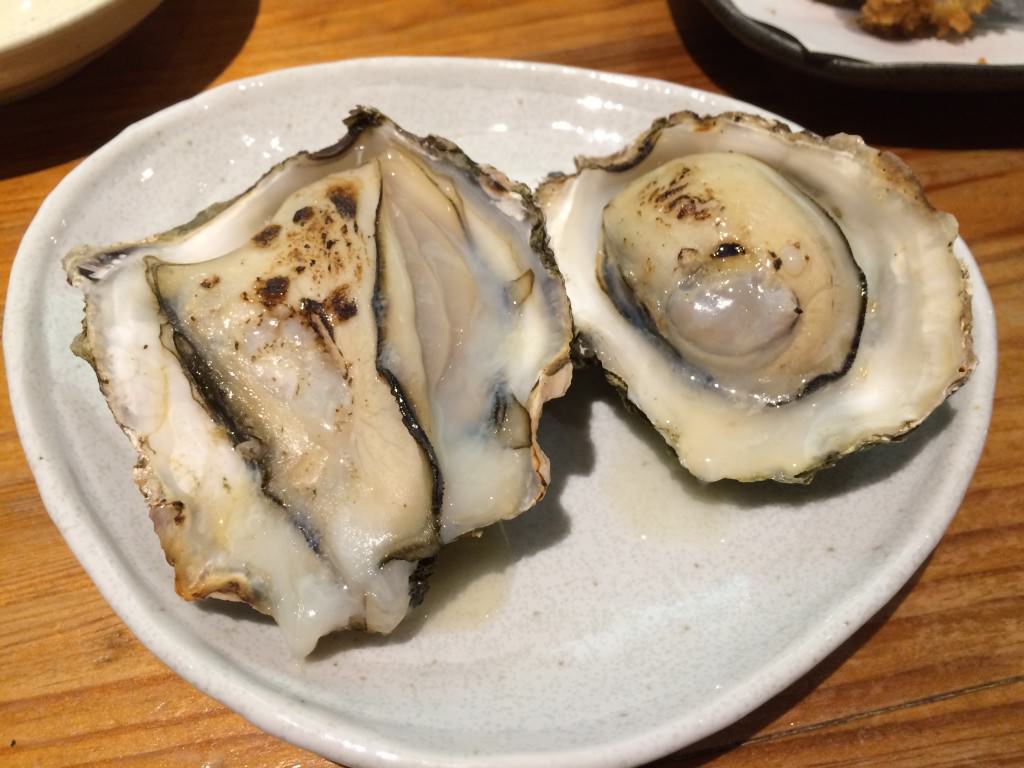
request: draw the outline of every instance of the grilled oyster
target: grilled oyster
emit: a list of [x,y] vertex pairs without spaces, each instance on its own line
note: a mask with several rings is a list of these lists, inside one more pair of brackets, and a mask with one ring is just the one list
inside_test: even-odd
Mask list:
[[871,149],[855,136],[839,135],[826,139],[751,115],[729,114],[708,118],[684,112],[659,120],[624,151],[607,158],[580,158],[576,175],[550,177],[539,190],[555,255],[565,280],[582,346],[596,354],[607,374],[648,417],[691,472],[703,479],[805,481],[817,470],[864,446],[896,438],[914,427],[965,381],[974,365],[970,336],[970,295],[965,273],[951,251],[958,230],[954,217],[931,208],[909,169],[894,156]]
[[547,248],[541,219],[528,190],[493,170],[477,166],[449,141],[409,135],[372,109],[358,109],[347,119],[348,133],[335,147],[285,160],[239,198],[212,207],[182,227],[135,244],[74,250],[65,260],[68,277],[85,295],[85,320],[74,350],[92,364],[111,411],[139,452],[135,473],[182,597],[239,599],[276,618],[294,652],[306,655],[324,633],[349,627],[387,633],[397,625],[422,587],[422,567],[443,542],[528,509],[544,495],[550,468],[535,438],[543,402],[564,392],[572,375],[567,355],[572,326],[564,290]]

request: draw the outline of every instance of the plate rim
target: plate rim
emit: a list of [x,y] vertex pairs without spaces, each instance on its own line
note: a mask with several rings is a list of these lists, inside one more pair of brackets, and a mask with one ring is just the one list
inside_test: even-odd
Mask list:
[[[190,643],[194,638],[163,615],[162,608],[147,605],[132,584],[127,564],[122,562],[99,526],[75,515],[65,489],[73,484],[39,451],[46,443],[30,412],[31,382],[21,374],[24,351],[16,338],[22,331],[23,302],[13,288],[31,282],[30,255],[45,235],[42,231],[64,197],[75,198],[77,188],[128,138],[166,127],[201,101],[222,96],[243,83],[356,67],[423,68],[424,64],[456,71],[467,67],[507,71],[524,70],[542,77],[607,78],[658,88],[667,94],[686,93],[749,110],[764,111],[739,99],[661,80],[576,67],[511,60],[450,57],[377,57],[334,61],[255,74],[222,84],[165,108],[129,126],[72,169],[45,198],[24,235],[12,265],[4,317],[3,340],[11,406],[22,447],[48,514],[106,601],[149,651],[192,685],[277,738],[352,765],[491,766],[497,768],[563,766],[615,766],[640,763],[672,753],[740,719],[812,669],[876,613],[898,592],[938,543],[961,504],[983,448],[992,410],[997,352],[994,309],[978,266],[963,240],[957,238],[957,254],[970,271],[975,303],[975,348],[985,355],[974,375],[983,392],[985,426],[963,473],[950,473],[942,479],[950,502],[924,534],[888,559],[888,567],[879,568],[833,616],[844,623],[844,630],[822,640],[812,631],[753,673],[746,694],[728,699],[710,717],[695,724],[684,711],[656,726],[606,744],[537,752],[508,752],[496,755],[456,754],[381,739],[369,728],[347,721],[340,723],[277,688],[243,678],[247,696],[238,696],[240,669],[211,645]],[[90,545],[112,556],[107,559],[83,556]],[[301,723],[283,705],[302,707]]]

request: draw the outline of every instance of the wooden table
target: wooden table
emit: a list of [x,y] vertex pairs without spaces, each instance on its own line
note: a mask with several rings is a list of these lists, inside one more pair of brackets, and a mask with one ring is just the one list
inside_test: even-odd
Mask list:
[[[792,118],[820,133],[848,131],[896,151],[917,170],[934,205],[956,214],[992,293],[1000,327],[1000,373],[989,441],[964,504],[938,549],[905,590],[813,672],[732,728],[663,762],[672,766],[1024,766],[1024,442],[1024,100],[1021,93],[994,95],[899,94],[851,89],[808,79],[743,48],[693,0],[590,3],[589,11],[564,0],[341,3],[320,0],[170,0],[110,52],[59,87],[0,110],[0,275],[5,286],[19,240],[45,195],[85,156],[138,118],[216,84],[282,67],[360,56],[419,54],[501,57],[560,63],[654,77],[747,99]],[[192,688],[142,647],[103,601],[50,522],[23,457],[3,385],[0,424],[0,766],[324,766],[330,763],[271,737]]]

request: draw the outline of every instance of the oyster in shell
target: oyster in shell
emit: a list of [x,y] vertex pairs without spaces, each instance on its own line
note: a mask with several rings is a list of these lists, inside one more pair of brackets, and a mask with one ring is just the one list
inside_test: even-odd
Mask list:
[[964,382],[974,366],[970,335],[970,295],[965,273],[951,250],[958,231],[954,218],[931,207],[909,169],[897,157],[870,148],[848,134],[823,139],[753,115],[727,114],[709,118],[681,112],[658,121],[633,144],[610,158],[578,158],[576,175],[550,177],[539,191],[555,256],[565,279],[582,348],[596,355],[608,376],[646,416],[676,451],[682,464],[701,479],[803,481],[849,452],[898,437],[918,424]]
[[347,119],[348,133],[335,147],[287,159],[235,200],[213,206],[182,227],[138,243],[73,251],[65,260],[68,277],[85,295],[85,320],[74,350],[92,364],[111,411],[139,453],[135,473],[182,597],[240,599],[275,618],[295,653],[307,654],[323,634],[348,627],[387,633],[397,625],[422,589],[425,566],[442,543],[521,512],[544,496],[550,467],[535,438],[543,403],[569,386],[571,321],[564,289],[547,248],[541,217],[528,189],[470,160],[449,141],[411,136],[372,109],[358,109]]

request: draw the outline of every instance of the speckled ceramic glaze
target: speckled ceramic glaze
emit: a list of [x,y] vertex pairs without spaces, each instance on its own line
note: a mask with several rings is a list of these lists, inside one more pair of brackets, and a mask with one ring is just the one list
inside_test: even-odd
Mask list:
[[689,478],[647,424],[627,414],[597,375],[578,372],[572,391],[547,412],[540,440],[551,457],[553,482],[548,498],[530,513],[443,552],[427,602],[387,639],[342,634],[328,639],[304,662],[290,658],[276,626],[245,608],[182,603],[130,474],[134,455],[106,408],[91,370],[67,349],[81,322],[81,298],[65,284],[58,260],[73,245],[136,239],[189,219],[197,210],[245,189],[264,169],[298,150],[328,145],[343,132],[341,119],[355,103],[375,105],[413,132],[442,134],[521,181],[536,183],[550,170],[570,170],[574,153],[603,154],[618,148],[660,115],[685,108],[705,113],[752,106],[671,84],[580,70],[510,62],[431,59],[382,59],[345,62],[276,73],[212,90],[131,127],[73,171],[45,202],[22,242],[11,277],[3,337],[12,399],[22,441],[50,515],[103,594],[140,639],[181,675],[265,729],[327,756],[356,766],[616,766],[640,763],[684,746],[737,719],[807,671],[884,604],[932,550],[959,504],[983,444],[991,409],[996,349],[992,307],[976,266],[962,241],[955,247],[973,279],[976,351],[981,362],[972,380],[903,443],[853,456],[806,487],[721,483],[705,487]]

